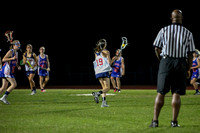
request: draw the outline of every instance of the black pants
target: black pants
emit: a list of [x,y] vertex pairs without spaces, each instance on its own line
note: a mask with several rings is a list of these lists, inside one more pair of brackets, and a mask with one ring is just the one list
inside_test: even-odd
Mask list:
[[186,89],[187,75],[186,64],[187,66],[186,59],[184,58],[175,58],[165,57],[167,58],[162,58],[160,62],[159,67],[157,83],[157,92],[162,94],[164,95],[170,91],[171,88],[171,94],[176,93],[181,95],[185,95]]

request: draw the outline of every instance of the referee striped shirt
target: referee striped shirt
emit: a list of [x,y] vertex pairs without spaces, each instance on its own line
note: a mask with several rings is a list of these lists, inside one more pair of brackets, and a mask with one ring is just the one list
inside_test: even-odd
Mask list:
[[162,50],[161,56],[166,56],[176,58],[186,58],[188,52],[193,52],[195,51],[195,47],[192,33],[190,31],[180,24],[172,24],[170,25],[165,27],[160,30],[153,44],[153,46],[163,49]]

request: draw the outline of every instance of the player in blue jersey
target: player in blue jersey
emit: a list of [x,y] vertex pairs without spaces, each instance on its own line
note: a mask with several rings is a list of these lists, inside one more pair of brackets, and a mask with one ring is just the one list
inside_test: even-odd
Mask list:
[[101,39],[97,42],[95,50],[95,61],[93,62],[94,66],[95,73],[96,77],[99,81],[103,89],[98,92],[92,92],[92,94],[96,103],[99,103],[99,96],[102,95],[102,103],[101,107],[108,107],[106,100],[106,94],[110,89],[110,83],[109,72],[113,69],[110,66],[111,59],[110,58],[110,54],[108,50],[106,50],[107,43],[105,39]]
[[124,58],[122,56],[121,50],[119,49],[117,50],[116,51],[116,57],[115,55],[112,59],[112,62],[110,63],[114,64],[112,66],[111,81],[112,85],[113,85],[114,91],[115,92],[118,90],[119,93],[121,89],[121,83],[120,78],[125,75],[125,67]]
[[49,74],[50,68],[50,64],[48,55],[45,54],[45,47],[40,47],[39,52],[41,53],[37,56],[38,64],[38,68],[39,82],[41,90],[41,92],[45,92],[46,91],[45,89],[46,85],[49,80]]
[[[17,52],[20,48],[21,45],[19,41],[18,40],[14,40],[11,44],[11,48],[10,49],[3,58],[2,61],[3,63],[4,61],[4,63],[0,71],[0,76],[2,79],[2,87],[0,89],[0,94],[6,89],[7,89],[5,93],[0,99],[0,101],[1,101],[6,104],[10,104],[7,100],[8,95],[10,94],[12,90],[16,88],[17,84],[17,83],[14,76],[15,67],[17,67],[19,71],[20,69],[21,71],[21,67],[18,64],[18,52]],[[10,86],[8,88],[8,86],[10,82]]]
[[192,67],[191,68],[193,72],[192,73],[190,84],[193,85],[193,86],[196,91],[194,95],[200,95],[200,93],[198,87],[198,82],[196,82],[199,78],[200,80],[200,60],[199,55],[200,57],[200,52],[196,49],[194,53],[193,54],[193,60]]
[[31,90],[32,91],[31,94],[32,95],[36,94],[36,89],[35,85],[34,78],[37,68],[37,57],[35,53],[33,52],[32,51],[33,48],[31,44],[28,44],[26,47],[26,51],[23,55],[23,64],[25,64],[25,69],[27,78],[28,78]]

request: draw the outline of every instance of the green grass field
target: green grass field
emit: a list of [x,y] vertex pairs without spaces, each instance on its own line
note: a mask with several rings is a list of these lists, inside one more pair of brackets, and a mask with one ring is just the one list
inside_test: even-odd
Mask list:
[[96,90],[83,89],[71,90],[51,89],[44,93],[38,91],[36,95],[30,96],[30,90],[15,90],[9,95],[8,100],[11,104],[7,106],[0,102],[0,133],[132,133],[145,132],[143,133],[152,132],[160,132],[164,133],[168,132],[175,133],[200,133],[200,95],[193,95],[194,90],[187,90],[187,95],[181,97],[182,99],[182,104],[178,120],[181,127],[177,128],[170,128],[170,122],[172,117],[171,104],[171,93],[167,94],[165,98],[165,104],[161,112],[159,119],[159,128],[149,128],[153,115],[153,107],[156,94],[156,90],[124,90],[120,93],[114,93],[112,89],[108,94],[117,94],[115,95],[107,95],[107,103],[111,106],[106,108],[101,108],[101,98],[99,104],[95,103],[92,96],[76,95],[79,94],[91,94],[92,91],[98,91]]

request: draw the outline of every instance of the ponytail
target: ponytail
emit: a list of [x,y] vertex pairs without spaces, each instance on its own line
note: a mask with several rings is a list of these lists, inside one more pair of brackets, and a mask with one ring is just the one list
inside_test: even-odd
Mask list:
[[95,53],[97,52],[101,52],[104,48],[105,49],[107,43],[105,39],[101,39],[97,42],[96,47],[97,48],[94,48]]

